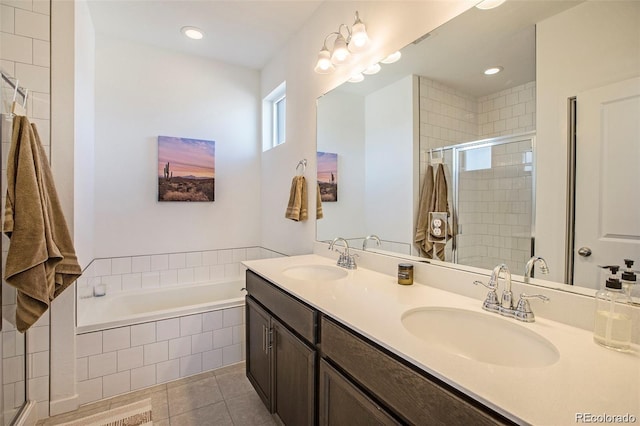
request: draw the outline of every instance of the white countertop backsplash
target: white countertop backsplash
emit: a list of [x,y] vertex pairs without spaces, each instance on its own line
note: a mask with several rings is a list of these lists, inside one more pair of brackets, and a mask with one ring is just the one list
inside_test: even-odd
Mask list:
[[[359,252],[358,269],[348,272],[347,277],[333,281],[302,281],[287,277],[281,270],[294,265],[335,265],[337,253],[328,251],[326,244],[316,243],[315,254],[244,262],[245,266],[326,314],[374,341],[392,352],[476,399],[518,423],[540,425],[576,424],[576,414],[581,413],[596,415],[634,415],[640,422],[640,356],[636,344],[632,353],[621,353],[601,347],[593,342],[592,328],[594,313],[594,300],[590,297],[514,282],[512,289],[516,302],[520,292],[546,295],[552,300],[545,305],[534,299],[531,303],[537,322],[524,323],[508,319],[541,335],[555,345],[560,354],[559,361],[547,367],[525,368],[506,367],[463,358],[428,344],[413,335],[402,326],[401,317],[406,310],[427,306],[441,306],[464,309],[490,315],[480,308],[488,289],[473,285],[474,279],[489,280],[486,275],[414,262],[414,286],[397,285],[397,264],[406,261],[388,256]],[[637,311],[633,321],[634,333],[637,339],[638,317]],[[504,345],[487,335],[487,344]],[[498,292],[502,292],[502,281]]]

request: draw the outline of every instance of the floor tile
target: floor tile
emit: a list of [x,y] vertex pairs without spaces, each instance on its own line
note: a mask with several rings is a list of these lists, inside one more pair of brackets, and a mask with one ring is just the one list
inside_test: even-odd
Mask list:
[[220,401],[220,402],[202,407],[195,410],[189,411],[176,416],[169,417],[171,426],[198,426],[207,425],[224,426],[228,425],[231,426],[235,425],[231,418],[224,401]]
[[216,376],[224,375],[230,373],[241,371],[246,374],[246,364],[244,361],[238,363],[229,365],[224,367],[213,370]]
[[254,392],[237,397],[225,400],[228,409],[235,426],[253,426],[267,424],[272,424],[273,420],[269,412],[257,394]]
[[244,370],[237,370],[221,375],[217,375],[216,378],[218,385],[225,399],[228,399],[247,394],[248,393],[255,392],[252,385],[247,378]]
[[167,391],[169,410],[169,416],[171,417],[209,405],[224,400],[219,388],[215,377],[208,377],[197,381],[195,381],[181,386],[168,388]]

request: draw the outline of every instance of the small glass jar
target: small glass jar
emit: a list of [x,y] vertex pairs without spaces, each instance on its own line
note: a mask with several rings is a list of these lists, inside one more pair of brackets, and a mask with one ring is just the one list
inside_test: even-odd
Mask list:
[[413,285],[413,265],[406,263],[399,263],[398,266],[398,284],[405,285]]

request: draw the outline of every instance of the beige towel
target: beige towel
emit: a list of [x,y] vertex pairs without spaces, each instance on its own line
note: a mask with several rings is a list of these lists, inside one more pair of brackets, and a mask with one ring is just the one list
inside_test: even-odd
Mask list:
[[297,221],[305,221],[308,217],[308,205],[306,183],[304,176],[295,176],[292,181],[289,202],[286,210],[285,217]]
[[433,258],[433,243],[427,240],[427,235],[429,224],[429,209],[433,192],[434,184],[433,171],[433,167],[429,164],[426,171],[420,196],[416,230],[414,241],[418,246],[421,256],[429,258]]
[[26,117],[15,116],[13,126],[13,132],[7,167],[7,192],[3,230],[11,241],[6,261],[5,280],[17,289],[16,327],[22,333],[33,325],[48,308],[51,301],[79,277],[81,272],[72,242],[55,189],[50,168],[35,126],[31,126]]
[[[448,188],[443,164],[439,164],[436,173],[433,192],[429,209],[430,212],[447,212],[447,218],[449,218],[450,214],[448,202]],[[437,258],[444,261],[445,259],[445,247],[446,243],[453,235],[451,226],[447,226],[447,233],[444,243],[433,243],[435,248],[435,254]],[[435,239],[443,237],[433,235]]]
[[321,196],[319,183],[317,183],[317,188],[316,195],[317,193],[316,202],[316,219],[322,219],[323,217],[323,213]]

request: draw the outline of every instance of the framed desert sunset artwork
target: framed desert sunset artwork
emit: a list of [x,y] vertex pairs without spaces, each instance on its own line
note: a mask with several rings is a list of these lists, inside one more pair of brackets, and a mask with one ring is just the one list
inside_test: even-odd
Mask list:
[[336,202],[338,198],[337,186],[338,180],[337,153],[317,152],[317,178],[320,189],[321,201],[324,202]]
[[215,141],[163,136],[158,136],[158,201],[214,201],[215,189]]

